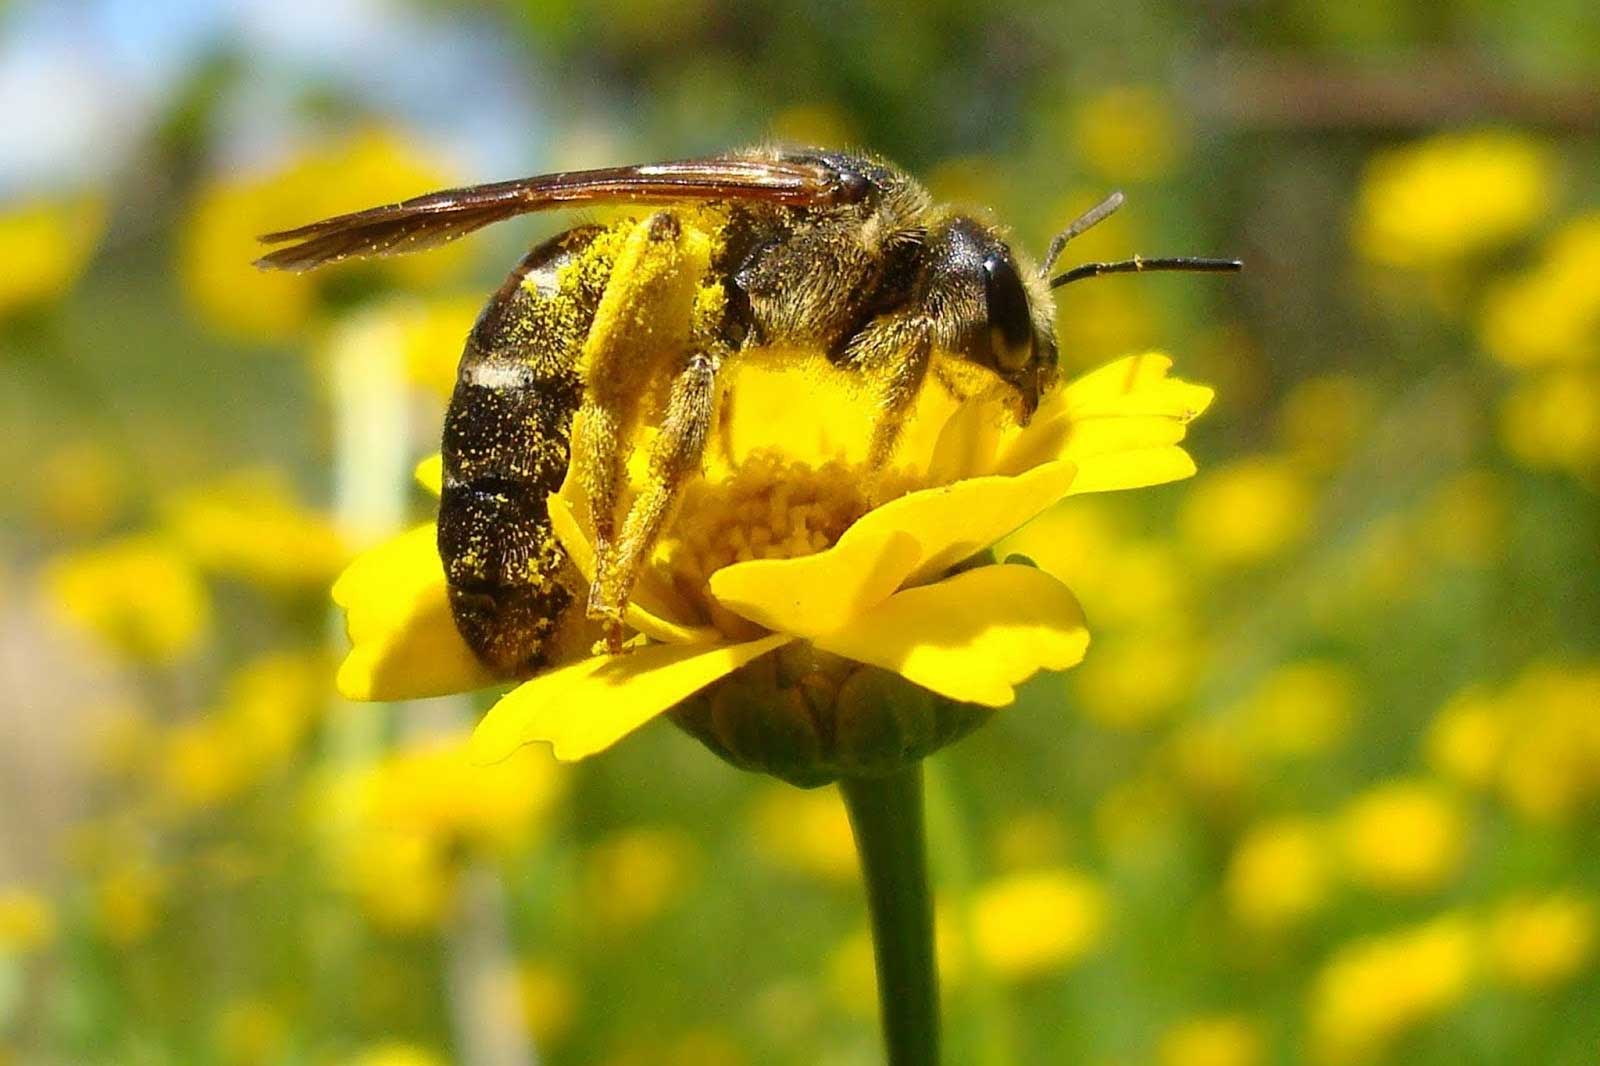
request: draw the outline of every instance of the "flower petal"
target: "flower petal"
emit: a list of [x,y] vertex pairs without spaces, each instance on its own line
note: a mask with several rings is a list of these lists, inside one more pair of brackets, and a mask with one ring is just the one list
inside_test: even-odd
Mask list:
[[901,585],[937,574],[992,544],[1066,496],[1076,471],[1071,463],[1053,462],[1016,477],[984,476],[907,494],[869,512],[847,529],[833,547],[809,556],[778,560],[757,560],[726,566],[711,576],[711,593],[727,608],[769,629],[808,637],[834,631],[888,598]]
[[442,454],[436,453],[419,462],[414,469],[413,474],[415,481],[436,498],[442,495],[443,464],[442,459]]
[[[1154,353],[1122,359],[1089,373],[1048,396],[1030,423],[1000,454],[996,469],[1001,473],[1017,472],[1053,459],[1070,459],[1081,467],[1074,493],[1136,487],[1191,475],[1194,467],[1178,444],[1185,436],[1187,423],[1206,409],[1215,395],[1211,389],[1166,376],[1172,360]],[[1132,452],[1152,452],[1136,461],[1137,472],[1120,468],[1121,459]]]
[[[709,644],[721,638],[715,627],[690,625],[671,620],[673,615],[685,613],[674,607],[665,605],[651,583],[640,581],[626,610],[625,621],[633,629],[655,640],[672,644]],[[556,493],[547,497],[552,529],[569,557],[587,582],[592,582],[595,574],[595,559],[593,546],[579,521],[570,501]]]
[[471,742],[471,756],[477,763],[497,762],[524,745],[539,741],[551,743],[557,759],[574,761],[599,752],[709,684],[793,639],[778,633],[746,644],[655,644],[622,655],[593,657],[533,678],[504,696],[478,725]]
[[1042,670],[1062,670],[1079,663],[1090,640],[1080,606],[1066,586],[1045,572],[1023,565],[993,565],[962,572],[935,584],[903,590],[841,630],[813,641],[818,648],[893,671],[914,683],[955,700],[997,707],[1013,703],[1015,686]]
[[496,679],[476,658],[457,632],[449,607],[445,577],[437,551],[435,526],[430,523],[390,539],[359,556],[334,583],[333,600],[346,610],[346,626],[353,646],[337,675],[337,689],[349,699],[382,701],[423,698],[472,690],[496,683]]

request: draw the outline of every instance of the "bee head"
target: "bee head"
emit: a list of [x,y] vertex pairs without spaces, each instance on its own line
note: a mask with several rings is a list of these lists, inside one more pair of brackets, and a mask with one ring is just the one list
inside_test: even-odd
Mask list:
[[995,229],[967,216],[956,216],[930,231],[928,249],[929,270],[926,303],[935,324],[935,345],[990,370],[1017,390],[1025,417],[1031,414],[1056,377],[1057,352],[1053,326],[1054,304],[1048,285],[1030,265],[1021,261]]

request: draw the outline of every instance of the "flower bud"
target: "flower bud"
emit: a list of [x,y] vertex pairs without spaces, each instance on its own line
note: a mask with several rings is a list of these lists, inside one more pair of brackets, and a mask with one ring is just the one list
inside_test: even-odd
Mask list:
[[989,718],[992,708],[950,701],[883,669],[854,662],[797,642],[740,669],[677,707],[670,715],[679,726],[733,766],[770,774],[801,787],[816,787],[844,777],[869,777],[892,773],[962,737]]

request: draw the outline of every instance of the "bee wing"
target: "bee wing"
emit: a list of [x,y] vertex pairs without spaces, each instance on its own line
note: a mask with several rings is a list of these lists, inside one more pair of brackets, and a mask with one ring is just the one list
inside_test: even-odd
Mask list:
[[429,193],[394,204],[346,214],[260,237],[265,244],[286,244],[255,261],[262,268],[303,270],[353,257],[402,254],[434,247],[506,218],[559,206],[606,201],[660,203],[694,200],[752,200],[797,206],[827,205],[859,198],[866,190],[859,176],[842,173],[821,162],[717,157],[700,159],[550,174]]

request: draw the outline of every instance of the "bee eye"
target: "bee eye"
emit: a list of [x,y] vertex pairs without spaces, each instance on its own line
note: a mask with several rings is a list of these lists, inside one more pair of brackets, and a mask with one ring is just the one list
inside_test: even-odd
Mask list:
[[1018,370],[1025,366],[1032,356],[1032,341],[1033,327],[1027,299],[1021,280],[1009,256],[992,254],[984,259],[987,309],[991,346],[998,368],[1005,370]]

